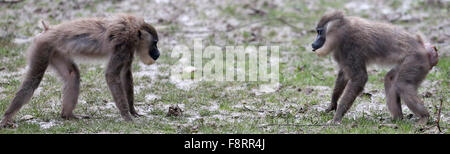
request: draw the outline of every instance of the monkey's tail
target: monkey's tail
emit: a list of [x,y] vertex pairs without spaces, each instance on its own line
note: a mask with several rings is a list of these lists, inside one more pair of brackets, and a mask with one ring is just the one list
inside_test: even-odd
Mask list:
[[41,20],[42,26],[43,24],[44,32],[45,32],[49,30],[49,27],[44,20]]

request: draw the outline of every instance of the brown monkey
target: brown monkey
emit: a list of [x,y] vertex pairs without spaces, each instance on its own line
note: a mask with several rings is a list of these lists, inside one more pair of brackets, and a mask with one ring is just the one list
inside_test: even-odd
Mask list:
[[[429,45],[425,44],[421,37],[418,38],[402,29],[386,23],[375,22],[356,17],[345,16],[342,12],[339,11],[327,14],[322,17],[316,27],[317,33],[317,37],[312,46],[313,50],[321,57],[333,52],[333,58],[338,64],[339,70],[332,96],[331,103],[325,112],[336,110],[332,123],[340,123],[344,114],[348,111],[355,99],[363,90],[368,78],[366,67],[371,64],[381,64],[394,65],[394,68],[388,72],[385,78],[385,90],[388,109],[395,120],[403,118],[400,101],[403,100],[410,110],[420,118],[419,123],[423,124],[428,121],[429,114],[424,105],[417,94],[417,90],[431,68],[436,65],[438,59],[436,50]],[[339,105],[336,104],[341,96]]]
[[36,36],[28,50],[28,69],[22,84],[4,115],[3,119],[0,124],[0,127],[11,126],[14,114],[25,104],[30,100],[34,91],[38,86],[48,66],[52,66],[63,79],[64,83],[61,117],[65,119],[75,119],[80,117],[74,115],[73,111],[77,102],[79,94],[80,78],[79,70],[73,59],[77,57],[96,59],[103,57],[109,58],[105,74],[107,84],[122,117],[127,121],[132,121],[131,115],[136,117],[140,116],[136,111],[133,104],[134,100],[131,66],[135,50],[142,62],[149,65],[154,63],[160,54],[157,47],[158,37],[156,30],[142,18],[130,15],[121,14],[108,18],[88,18],[76,20],[49,27],[43,22],[44,28],[44,32]]

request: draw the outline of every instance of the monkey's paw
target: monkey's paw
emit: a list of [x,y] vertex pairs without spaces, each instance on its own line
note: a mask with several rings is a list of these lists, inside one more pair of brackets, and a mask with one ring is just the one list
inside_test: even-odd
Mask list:
[[4,121],[3,120],[0,124],[0,129],[3,128],[15,128],[18,126],[12,122],[8,120]]
[[336,106],[330,106],[324,111],[327,113],[332,112],[330,111],[335,111],[336,110]]

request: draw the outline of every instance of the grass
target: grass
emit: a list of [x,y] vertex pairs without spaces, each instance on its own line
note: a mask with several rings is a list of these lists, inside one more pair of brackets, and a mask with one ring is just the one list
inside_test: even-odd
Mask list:
[[[31,133],[257,133],[385,133],[436,133],[415,125],[415,118],[389,122],[390,115],[385,107],[380,111],[368,109],[369,113],[357,109],[358,105],[385,106],[383,78],[389,68],[369,68],[369,81],[364,92],[372,94],[371,98],[366,96],[357,98],[349,113],[344,117],[342,126],[322,126],[332,118],[334,113],[325,113],[321,110],[329,101],[336,74],[335,65],[331,57],[319,58],[311,52],[308,47],[315,35],[310,31],[324,12],[331,8],[345,9],[345,0],[338,1],[314,1],[314,7],[310,7],[309,1],[286,1],[276,7],[261,2],[251,5],[266,12],[266,15],[248,15],[245,3],[233,3],[215,6],[220,18],[209,17],[203,10],[196,10],[202,18],[190,20],[208,23],[223,22],[234,20],[239,24],[265,19],[282,18],[298,27],[300,32],[285,30],[288,26],[275,20],[270,20],[237,29],[227,33],[218,32],[204,37],[204,45],[215,45],[217,41],[240,45],[265,45],[265,42],[280,41],[269,44],[279,45],[281,53],[280,70],[280,88],[275,92],[257,95],[254,91],[265,82],[197,82],[188,90],[181,89],[170,81],[170,68],[179,61],[171,56],[172,46],[180,44],[192,44],[192,38],[181,32],[186,26],[179,22],[163,23],[160,26],[161,47],[162,55],[155,66],[143,66],[138,60],[133,63],[136,105],[140,114],[146,115],[130,123],[123,122],[110,94],[104,78],[104,65],[92,64],[81,64],[81,94],[75,113],[91,116],[91,119],[65,121],[60,118],[62,83],[55,73],[49,69],[32,99],[14,118],[18,127],[14,129],[1,129],[0,134]],[[0,38],[0,76],[0,113],[4,113],[20,85],[26,64],[24,54],[29,43],[20,45],[13,43],[14,39],[13,34]],[[419,96],[431,91],[432,96],[423,98],[430,112],[434,118],[440,98],[444,101],[442,115],[448,117],[449,108],[448,99],[450,58],[443,53],[438,65],[429,73],[419,92]],[[112,6],[95,7],[109,2],[94,1],[87,10],[96,14],[100,12],[119,12],[124,8]],[[20,35],[31,36],[36,28],[35,24],[25,23],[15,27],[14,31],[21,31]],[[427,9],[419,11],[434,12],[422,22],[432,23],[440,19],[445,12]],[[181,117],[166,117],[170,105],[179,105],[184,111]],[[21,10],[25,5],[20,3],[9,8],[4,6],[0,10]],[[447,121],[442,121],[441,126],[447,133],[449,125]],[[401,6],[400,0],[388,4],[395,8]],[[191,3],[187,9],[193,9],[204,4]],[[352,15],[370,16],[366,13],[358,13],[347,10]],[[379,124],[396,124],[398,128],[384,127]],[[48,3],[40,2],[39,7],[53,7]],[[34,118],[30,120],[20,120],[26,115],[30,115]],[[249,41],[256,30],[257,41]],[[160,96],[155,99],[147,99],[149,94]],[[74,13],[74,16],[89,16],[83,13]],[[61,22],[57,15],[52,21],[57,23]],[[424,26],[425,32],[433,31],[430,27]],[[6,22],[0,22],[0,27],[8,26]],[[0,15],[1,19],[12,18],[6,15]],[[407,108],[404,116],[411,113]],[[402,22],[402,26],[408,27],[414,24],[406,25]],[[447,49],[448,43],[441,47]],[[204,63],[210,60],[204,58]],[[258,32],[258,28],[264,29]]]

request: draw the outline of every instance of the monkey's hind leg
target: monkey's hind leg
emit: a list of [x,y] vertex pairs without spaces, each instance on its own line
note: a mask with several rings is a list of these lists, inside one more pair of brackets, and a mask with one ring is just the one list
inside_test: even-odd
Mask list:
[[79,94],[80,88],[80,77],[79,70],[75,63],[69,58],[63,56],[57,53],[51,57],[51,65],[58,73],[62,78],[64,83],[63,94],[62,107],[61,118],[70,120],[71,119],[88,118],[87,116],[83,116],[79,117],[73,114],[73,111],[78,101]]
[[29,102],[35,90],[40,83],[44,75],[49,63],[50,50],[47,46],[42,44],[34,43],[30,48],[29,55],[30,59],[27,72],[23,81],[19,89],[5,113],[3,119],[0,123],[0,128],[5,127],[9,127],[13,126],[12,118],[21,108],[25,104]]
[[403,117],[403,115],[401,107],[400,97],[397,92],[398,90],[393,87],[393,84],[395,84],[397,74],[398,70],[398,67],[395,67],[386,74],[384,83],[385,87],[386,101],[388,109],[390,112],[393,118],[393,120],[401,120]]
[[425,63],[419,63],[422,61],[426,61],[425,57],[418,56],[416,55],[406,57],[400,68],[397,80],[395,83],[395,87],[401,98],[413,113],[420,118],[417,124],[423,125],[427,123],[430,116],[423,103],[418,96],[417,90],[421,82],[427,75],[429,66]]

